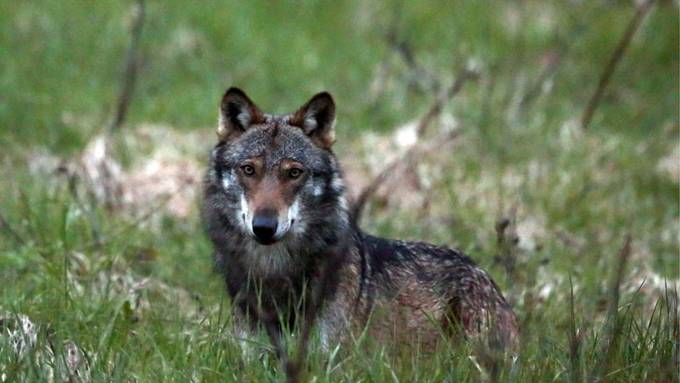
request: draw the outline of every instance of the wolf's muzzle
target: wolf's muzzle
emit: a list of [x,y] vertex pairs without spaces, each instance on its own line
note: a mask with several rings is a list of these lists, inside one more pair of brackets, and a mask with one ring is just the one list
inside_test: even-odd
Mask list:
[[254,234],[257,241],[262,244],[266,245],[270,245],[276,241],[275,237],[277,229],[278,223],[278,219],[276,215],[272,216],[268,215],[257,215],[253,218],[252,225],[252,230]]

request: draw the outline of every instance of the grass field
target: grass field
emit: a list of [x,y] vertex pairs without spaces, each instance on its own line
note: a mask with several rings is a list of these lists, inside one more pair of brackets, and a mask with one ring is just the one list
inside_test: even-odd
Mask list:
[[[95,381],[99,382],[274,381],[284,379],[275,358],[245,356],[230,329],[229,303],[222,281],[212,271],[211,249],[198,217],[200,179],[213,139],[218,99],[226,87],[237,84],[266,111],[289,112],[319,90],[331,91],[338,105],[338,156],[347,169],[348,180],[358,188],[408,146],[412,126],[463,68],[472,68],[479,74],[448,102],[419,143],[430,143],[452,128],[460,132],[454,141],[426,154],[372,199],[363,218],[363,228],[374,234],[453,245],[465,251],[491,273],[513,305],[522,326],[522,349],[514,362],[498,360],[465,344],[428,353],[368,347],[364,341],[324,354],[313,341],[306,376],[310,381],[502,381],[525,382],[562,381],[679,382],[680,328],[678,316],[680,204],[679,51],[677,1],[658,1],[639,29],[618,66],[587,131],[578,122],[605,65],[636,9],[633,1],[539,1],[383,2],[149,1],[139,49],[142,60],[127,121],[111,138],[110,155],[123,198],[107,207],[87,166],[113,114],[133,15],[131,2],[62,1],[0,2],[0,381]],[[500,236],[495,228],[503,219],[509,224]]]

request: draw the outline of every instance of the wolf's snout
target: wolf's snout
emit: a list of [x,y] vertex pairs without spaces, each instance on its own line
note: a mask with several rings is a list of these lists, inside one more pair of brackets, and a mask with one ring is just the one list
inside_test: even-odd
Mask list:
[[252,222],[252,229],[255,236],[258,241],[263,244],[272,244],[275,240],[275,236],[277,231],[278,221],[277,216],[265,215],[256,215]]

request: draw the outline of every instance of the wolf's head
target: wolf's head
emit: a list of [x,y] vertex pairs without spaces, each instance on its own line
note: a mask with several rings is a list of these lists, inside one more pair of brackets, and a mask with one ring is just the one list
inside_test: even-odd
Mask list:
[[209,232],[216,243],[228,236],[232,242],[240,242],[245,248],[262,250],[266,246],[284,244],[288,248],[312,248],[336,245],[338,234],[347,224],[347,210],[340,170],[331,149],[334,139],[335,104],[330,94],[324,92],[316,95],[294,113],[278,116],[265,114],[238,88],[230,88],[223,96],[219,111],[218,142],[211,155],[211,166],[207,178],[205,213],[208,217]]

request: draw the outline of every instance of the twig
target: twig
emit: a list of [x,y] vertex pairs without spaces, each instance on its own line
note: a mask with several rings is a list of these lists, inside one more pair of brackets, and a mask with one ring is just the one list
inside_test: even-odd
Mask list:
[[609,283],[608,290],[608,301],[607,318],[609,319],[613,318],[617,315],[620,296],[619,288],[622,282],[627,262],[630,255],[632,238],[630,234],[626,234],[623,245],[618,255],[618,260],[615,271]]
[[110,132],[117,130],[123,123],[126,117],[129,106],[132,99],[134,89],[139,68],[138,47],[143,25],[145,18],[145,7],[144,0],[137,0],[134,7],[134,13],[131,31],[131,39],[126,55],[124,71],[121,81],[121,87],[116,106],[116,112],[108,131]]
[[620,337],[622,323],[618,315],[618,311],[620,296],[620,288],[625,272],[625,268],[631,252],[631,243],[632,239],[630,234],[626,234],[623,245],[617,257],[617,261],[616,268],[611,276],[608,286],[607,315],[605,326],[606,337],[602,354],[603,356],[594,372],[604,377],[609,366],[613,355],[617,348],[617,344]]
[[156,214],[162,211],[162,210],[170,201],[175,193],[182,189],[179,186],[175,191],[166,194],[159,197],[159,201],[150,207],[144,212],[136,217],[133,217],[134,220],[122,226],[115,232],[109,235],[102,235],[98,241],[91,241],[84,245],[84,248],[88,248],[100,246],[117,237],[125,234],[130,230],[138,228],[143,223],[151,218]]
[[497,237],[497,248],[498,252],[496,260],[503,266],[510,281],[511,285],[515,285],[515,274],[517,259],[517,250],[518,236],[516,230],[516,224],[517,206],[513,206],[510,210],[508,216],[501,219],[496,223],[495,229]]
[[583,130],[587,130],[594,113],[599,105],[605,90],[617,66],[629,45],[633,37],[639,28],[643,19],[650,10],[655,0],[644,0],[638,7],[619,42],[609,59],[601,74],[598,85],[587,106],[581,118],[581,125]]
[[[385,51],[378,67],[376,75],[371,84],[370,89],[372,109],[376,109],[378,99],[384,94],[387,84],[390,69],[392,67],[390,58],[394,53],[390,51]],[[392,17],[385,33],[385,39],[388,46],[392,46],[392,42],[396,41],[402,13],[401,8],[403,2],[397,2],[394,8]]]
[[[391,177],[400,164],[404,162],[410,162],[435,148],[438,148],[452,140],[458,136],[459,132],[457,130],[437,141],[435,145],[429,148],[415,145],[408,149],[401,157],[396,159],[387,165],[375,176],[371,182],[360,191],[351,209],[351,216],[354,223],[359,223],[362,211],[366,203],[375,193],[384,182]],[[461,71],[452,85],[440,96],[436,98],[428,110],[420,120],[416,129],[417,138],[421,138],[437,116],[440,114],[444,105],[460,92],[464,84],[468,81],[478,77],[478,73],[472,70],[466,68]]]
[[444,135],[440,138],[436,140],[434,144],[426,145],[415,145],[410,148],[400,157],[392,161],[379,172],[368,185],[364,187],[358,195],[352,207],[350,216],[355,224],[360,221],[362,211],[367,202],[388,179],[394,176],[396,170],[404,163],[411,163],[431,152],[439,149],[457,138],[461,134],[459,129]]
[[570,274],[569,278],[570,286],[570,319],[569,338],[570,360],[571,367],[570,376],[570,381],[574,383],[580,382],[582,381],[581,364],[580,360],[582,339],[581,335],[577,329],[574,299],[574,292],[572,279]]
[[521,99],[519,106],[523,109],[525,107],[538,96],[543,88],[544,83],[554,75],[562,62],[567,49],[566,45],[548,53],[546,60],[547,61],[538,77],[530,88]]
[[26,241],[12,228],[0,211],[0,230],[4,230],[8,235],[10,237],[16,242],[21,245],[25,245]]
[[[386,35],[386,39],[388,46],[394,50],[404,62],[410,71],[410,75],[409,86],[415,85],[422,88],[418,90],[429,91],[433,90],[436,91],[440,88],[440,82],[425,68],[419,64],[411,46],[406,40],[398,38],[398,25],[401,13],[397,11],[393,22]],[[399,9],[401,4],[400,2]]]
[[579,21],[574,29],[572,34],[567,41],[557,42],[556,47],[547,53],[546,61],[541,72],[536,80],[522,98],[519,105],[522,108],[526,108],[535,98],[539,96],[543,88],[545,82],[553,77],[563,62],[565,57],[571,48],[571,45],[568,41],[579,41],[583,33],[588,30],[587,26],[592,24],[591,20],[584,19]]
[[77,174],[63,169],[68,187],[68,189],[74,201],[78,207],[88,218],[92,236],[96,247],[100,247],[102,244],[102,236],[99,222],[92,206],[86,206],[83,202],[78,191],[77,183],[79,179]]
[[441,95],[437,98],[435,100],[426,113],[419,122],[417,129],[417,136],[418,138],[422,137],[433,121],[440,113],[445,104],[449,102],[454,96],[458,94],[467,81],[475,79],[479,76],[478,72],[465,68],[458,74],[456,79],[450,87]]

